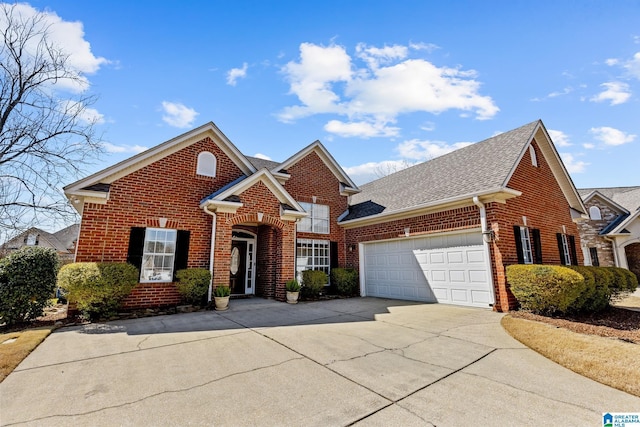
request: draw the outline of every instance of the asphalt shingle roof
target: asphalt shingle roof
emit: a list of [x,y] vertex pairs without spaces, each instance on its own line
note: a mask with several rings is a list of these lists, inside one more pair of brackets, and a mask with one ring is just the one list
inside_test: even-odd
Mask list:
[[592,188],[578,189],[579,194],[583,198],[596,191],[623,207],[632,213],[639,209],[640,209],[640,186],[632,186],[630,187],[618,187],[596,188]]
[[385,213],[421,205],[434,203],[448,199],[504,187],[513,167],[541,121],[536,121],[490,138],[371,182],[360,187],[362,191],[351,198],[354,205],[368,201],[387,207]]
[[248,156],[244,156],[254,165],[255,168],[259,170],[266,167],[269,171],[277,167],[281,163],[273,161],[255,157]]

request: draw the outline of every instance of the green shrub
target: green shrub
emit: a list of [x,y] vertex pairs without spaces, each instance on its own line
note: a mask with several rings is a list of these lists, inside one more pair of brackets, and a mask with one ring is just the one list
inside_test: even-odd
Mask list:
[[206,305],[210,281],[211,281],[211,274],[209,270],[201,268],[194,268],[190,269],[177,270],[176,275],[177,281],[176,286],[182,298],[186,303],[196,305],[202,306]]
[[297,280],[293,279],[286,282],[285,287],[286,291],[291,292],[299,292],[301,288],[301,286]]
[[55,250],[41,247],[25,247],[12,253],[0,261],[0,323],[12,324],[19,322],[32,320],[42,315],[45,307],[49,305],[49,301],[54,295],[59,261]]
[[587,307],[592,305],[591,301],[594,297],[596,293],[596,287],[595,276],[592,270],[586,266],[566,266],[569,268],[581,274],[584,279],[584,289],[580,294],[577,299],[573,302],[569,308],[569,310],[573,312],[588,311],[592,311]]
[[230,296],[231,290],[229,286],[223,285],[217,285],[214,290],[213,293],[214,293],[214,297],[225,297]]
[[633,273],[625,269],[617,267],[603,267],[613,274],[613,279],[610,287],[611,299],[618,299],[622,298],[626,295],[635,291],[638,284],[637,279]]
[[506,268],[508,282],[514,295],[520,303],[522,308],[537,313],[543,314],[564,313],[579,296],[585,288],[584,278],[581,274],[566,267],[542,265],[511,265]]
[[317,298],[324,289],[324,287],[328,282],[328,277],[326,273],[322,271],[318,270],[306,270],[302,272],[302,286],[301,291],[305,297],[310,298]]
[[67,299],[77,304],[78,309],[91,319],[104,318],[116,313],[122,302],[131,292],[138,282],[139,276],[138,270],[130,264],[124,263],[103,263],[83,262],[68,264],[62,267],[58,275],[58,286],[68,291]]
[[613,280],[613,274],[603,267],[586,266],[584,268],[593,273],[595,285],[593,291],[583,304],[582,311],[591,312],[595,312],[603,310],[608,307],[611,294],[610,287]]
[[337,291],[341,295],[345,295],[350,296],[358,294],[359,286],[358,273],[355,269],[349,268],[333,268],[330,273],[331,277],[331,283],[336,286]]

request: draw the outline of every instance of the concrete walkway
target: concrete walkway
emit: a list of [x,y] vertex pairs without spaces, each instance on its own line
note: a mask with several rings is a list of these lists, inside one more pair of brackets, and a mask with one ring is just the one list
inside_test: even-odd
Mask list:
[[602,411],[631,412],[640,410],[640,399],[586,379],[551,362],[509,337],[498,324],[502,315],[487,310],[367,298],[358,298],[291,305],[256,298],[232,301],[228,312],[201,312],[63,328],[51,335],[0,385],[0,425],[170,426],[197,425],[236,426],[248,425],[271,426],[357,426],[564,425],[574,426],[601,425]]

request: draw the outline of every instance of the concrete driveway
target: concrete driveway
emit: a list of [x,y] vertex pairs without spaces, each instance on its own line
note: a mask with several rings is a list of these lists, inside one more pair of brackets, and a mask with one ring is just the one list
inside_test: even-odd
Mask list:
[[509,337],[498,324],[502,315],[486,310],[368,298],[358,298],[291,305],[256,298],[232,301],[228,312],[204,312],[113,322],[61,329],[50,336],[0,385],[0,424],[9,425],[159,426],[163,425],[356,426],[565,425],[601,425],[602,412],[640,411],[640,399],[582,377],[551,362]]

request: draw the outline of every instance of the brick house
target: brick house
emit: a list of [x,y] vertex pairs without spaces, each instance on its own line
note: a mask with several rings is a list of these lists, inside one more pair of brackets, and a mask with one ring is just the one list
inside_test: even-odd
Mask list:
[[640,186],[632,187],[598,188],[578,189],[588,210],[589,218],[579,224],[580,237],[586,265],[605,266],[615,266],[630,269],[640,280]]
[[578,264],[583,262],[576,222],[584,217],[586,210],[541,120],[357,187],[320,142],[314,142],[281,163],[244,156],[212,122],[195,129],[65,187],[65,192],[82,217],[75,261],[129,262],[140,268],[140,283],[125,302],[127,308],[177,304],[180,298],[173,283],[175,272],[182,268],[204,267],[213,272],[212,286],[228,283],[235,295],[254,295],[285,300],[284,283],[306,268],[328,271],[335,266],[358,268],[362,295],[488,307],[505,311],[515,306],[504,275],[505,266],[512,263]]

